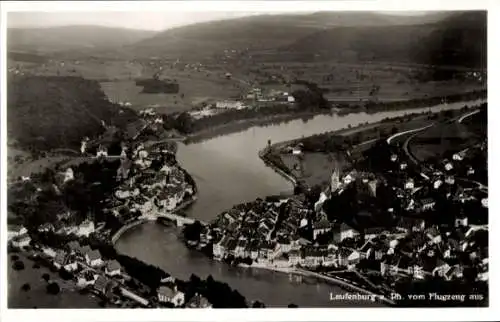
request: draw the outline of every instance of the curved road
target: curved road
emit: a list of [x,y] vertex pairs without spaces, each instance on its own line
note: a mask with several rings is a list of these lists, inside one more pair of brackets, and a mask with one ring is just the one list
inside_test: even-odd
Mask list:
[[[387,140],[388,145],[396,137],[410,133],[415,133],[408,137],[405,141],[403,145],[403,150],[410,160],[416,164],[420,163],[418,159],[415,158],[413,154],[409,151],[408,146],[411,140],[419,133],[436,124],[434,123],[427,126],[418,129],[401,132],[391,136]],[[476,184],[479,190],[487,193],[489,188],[485,185],[477,181],[465,178],[456,178],[461,181],[462,181]],[[480,112],[478,108],[477,110],[465,114],[460,117],[455,119],[456,122],[461,123],[465,119]],[[420,174],[427,177],[422,173]]]

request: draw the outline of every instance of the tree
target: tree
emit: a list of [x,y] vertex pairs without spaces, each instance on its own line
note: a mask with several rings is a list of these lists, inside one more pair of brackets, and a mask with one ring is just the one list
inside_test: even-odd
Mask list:
[[21,289],[26,292],[30,290],[31,288],[30,284],[28,283],[26,283],[22,285]]
[[264,308],[266,307],[265,304],[259,301],[254,301],[252,305],[252,308]]
[[48,273],[44,273],[42,276],[42,280],[43,278],[47,283],[50,279],[50,275]]
[[24,263],[22,261],[18,260],[19,261],[15,261],[12,267],[13,267],[14,270],[23,270],[25,267]]
[[59,293],[60,291],[60,286],[55,282],[51,282],[53,283],[48,284],[46,288],[47,293],[50,294],[55,295]]
[[190,133],[193,131],[193,120],[191,116],[186,112],[182,112],[176,119],[176,129],[185,134]]

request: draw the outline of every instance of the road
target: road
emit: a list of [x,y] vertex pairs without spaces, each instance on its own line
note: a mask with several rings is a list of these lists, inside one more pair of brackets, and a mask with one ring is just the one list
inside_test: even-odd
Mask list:
[[480,112],[481,110],[478,109],[474,111],[466,114],[460,117],[457,122],[460,123],[462,123],[464,119],[465,119]]
[[[414,134],[416,134],[419,132],[424,130],[434,125],[434,123],[433,123],[426,126],[420,128],[399,132],[391,136],[387,139],[387,143],[391,145],[391,141],[400,136],[405,135],[411,133],[418,132]],[[408,140],[408,138],[405,142],[405,145]],[[410,138],[414,136],[414,135],[410,137]]]
[[[408,146],[411,140],[419,133],[436,124],[434,123],[427,126],[417,129],[396,133],[387,139],[387,143],[390,144],[393,139],[399,136],[411,133],[415,133],[408,137],[405,141],[403,145],[403,150],[412,162],[418,165],[420,163],[413,155],[409,150]],[[465,178],[457,178],[457,180],[476,184],[479,190],[488,193],[488,187],[480,182],[472,180]],[[480,112],[480,110],[475,110],[451,121],[454,121],[460,123],[465,119],[471,116]],[[428,177],[424,173],[420,173],[424,177]]]

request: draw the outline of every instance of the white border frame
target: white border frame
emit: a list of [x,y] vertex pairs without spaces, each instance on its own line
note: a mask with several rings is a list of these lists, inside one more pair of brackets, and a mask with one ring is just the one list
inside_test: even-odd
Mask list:
[[[500,303],[498,294],[499,286],[497,254],[500,234],[490,234],[490,307],[482,309],[414,309],[377,308],[333,309],[277,309],[255,310],[159,310],[151,309],[133,310],[125,309],[87,310],[59,309],[19,310],[7,309],[6,228],[6,211],[5,207],[6,193],[6,95],[0,95],[2,105],[0,118],[1,142],[1,222],[0,267],[1,275],[0,288],[1,320],[6,321],[157,321],[269,321],[273,320],[290,321],[327,321],[331,320],[384,321],[394,320],[403,321],[441,320],[448,321],[467,320],[471,321],[492,320],[500,316],[500,310],[494,307],[493,303]],[[177,11],[239,11],[268,13],[272,11],[289,12],[305,11],[310,12],[327,10],[372,11],[414,10],[423,11],[446,10],[488,10],[488,99],[490,103],[489,120],[499,119],[500,85],[499,81],[500,37],[497,33],[500,29],[500,3],[495,0],[477,0],[473,1],[461,0],[446,1],[430,0],[408,1],[386,0],[353,0],[349,1],[268,1],[262,2],[248,1],[170,1],[166,2],[152,1],[137,2],[125,1],[95,1],[91,2],[47,1],[20,2],[1,1],[1,46],[1,86],[0,93],[6,93],[6,59],[5,44],[7,11],[140,11]],[[490,198],[490,231],[497,231],[500,221],[495,215],[500,209],[495,197]],[[497,155],[490,153],[490,182],[496,183],[500,177],[496,167]],[[495,130],[490,123],[488,136],[491,151],[500,151],[499,142],[496,138]],[[494,186],[489,186],[490,194],[498,196],[498,189]]]

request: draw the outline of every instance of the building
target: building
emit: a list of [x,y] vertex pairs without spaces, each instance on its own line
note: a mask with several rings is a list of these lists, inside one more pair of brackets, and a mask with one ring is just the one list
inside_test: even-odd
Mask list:
[[84,236],[88,237],[91,233],[95,232],[95,227],[94,222],[90,220],[87,220],[85,221],[79,225],[77,231],[75,232],[77,236]]
[[45,232],[54,231],[55,229],[53,225],[49,223],[46,223],[44,224],[40,226],[39,226],[37,230],[40,232]]
[[28,233],[28,230],[23,226],[15,226],[9,225],[8,232],[8,240],[10,240],[15,237],[24,235]]
[[462,213],[455,218],[455,227],[464,227],[468,226],[468,217]]
[[109,280],[104,276],[99,274],[93,285],[94,289],[100,293],[103,294],[105,294]]
[[67,245],[66,249],[70,252],[68,253],[75,254],[81,249],[81,247],[78,241],[74,240],[72,241],[70,241]]
[[347,258],[348,265],[355,265],[359,263],[361,259],[361,255],[358,251],[354,250],[353,250],[349,255]]
[[236,246],[234,253],[234,256],[237,257],[244,258],[245,256],[245,250],[247,246],[248,243],[246,239],[239,239]]
[[99,275],[95,275],[92,271],[88,270],[84,272],[78,276],[77,283],[77,285],[81,287],[85,287],[90,285],[94,285],[95,282],[98,276]]
[[217,101],[215,107],[218,109],[238,109],[236,110],[244,109],[245,107],[242,102],[238,101],[232,101],[226,100],[224,101]]
[[105,270],[106,275],[112,276],[116,276],[121,274],[121,267],[119,263],[115,260],[112,260],[107,263]]
[[435,203],[435,201],[431,198],[426,198],[421,201],[421,207],[422,211],[426,211],[434,209]]
[[58,251],[54,259],[53,265],[58,269],[62,268],[65,265],[66,261],[66,253],[62,251]]
[[415,187],[413,179],[408,179],[405,184],[405,189],[409,190],[413,190]]
[[69,272],[72,272],[77,270],[78,268],[78,264],[75,255],[68,255],[65,260],[64,267],[65,270]]
[[13,246],[19,248],[25,247],[30,245],[31,239],[31,238],[28,234],[24,234],[22,235],[18,235],[13,237],[11,241]]
[[186,303],[186,308],[211,308],[212,306],[210,302],[203,296],[197,293]]
[[72,169],[70,168],[69,168],[65,171],[64,176],[64,180],[63,182],[65,183],[69,181],[74,180],[74,173]]
[[172,289],[166,286],[160,286],[157,293],[158,299],[160,302],[165,303],[171,303],[175,305],[176,306],[180,306],[184,304],[185,297],[184,293],[177,291],[176,287]]
[[57,254],[52,248],[45,247],[44,249],[43,247],[43,254],[47,255],[48,257],[55,258]]
[[97,158],[102,157],[107,157],[108,155],[108,153],[107,148],[101,145],[100,145],[97,151],[96,156]]
[[328,199],[328,198],[324,192],[321,192],[319,199],[315,204],[314,206],[314,210],[317,212],[320,212],[323,207],[324,202]]
[[215,258],[223,258],[227,251],[227,247],[230,240],[230,237],[226,235],[226,236],[223,237],[217,244],[213,245],[213,254]]
[[86,262],[89,266],[94,267],[98,267],[102,265],[103,263],[103,259],[102,261],[101,255],[98,250],[93,250],[91,251],[85,255]]
[[330,186],[331,192],[333,192],[337,191],[340,187],[341,182],[340,181],[340,169],[337,167],[336,166],[331,176],[331,181]]
[[323,217],[321,220],[313,225],[313,239],[315,239],[320,235],[328,232],[332,230],[332,226],[326,217]]
[[334,241],[339,242],[347,238],[353,238],[359,235],[359,232],[345,223],[340,224],[342,225],[338,225],[335,227],[334,234]]
[[293,250],[288,253],[288,257],[289,263],[291,266],[295,266],[299,264],[300,264],[302,259],[300,250]]

